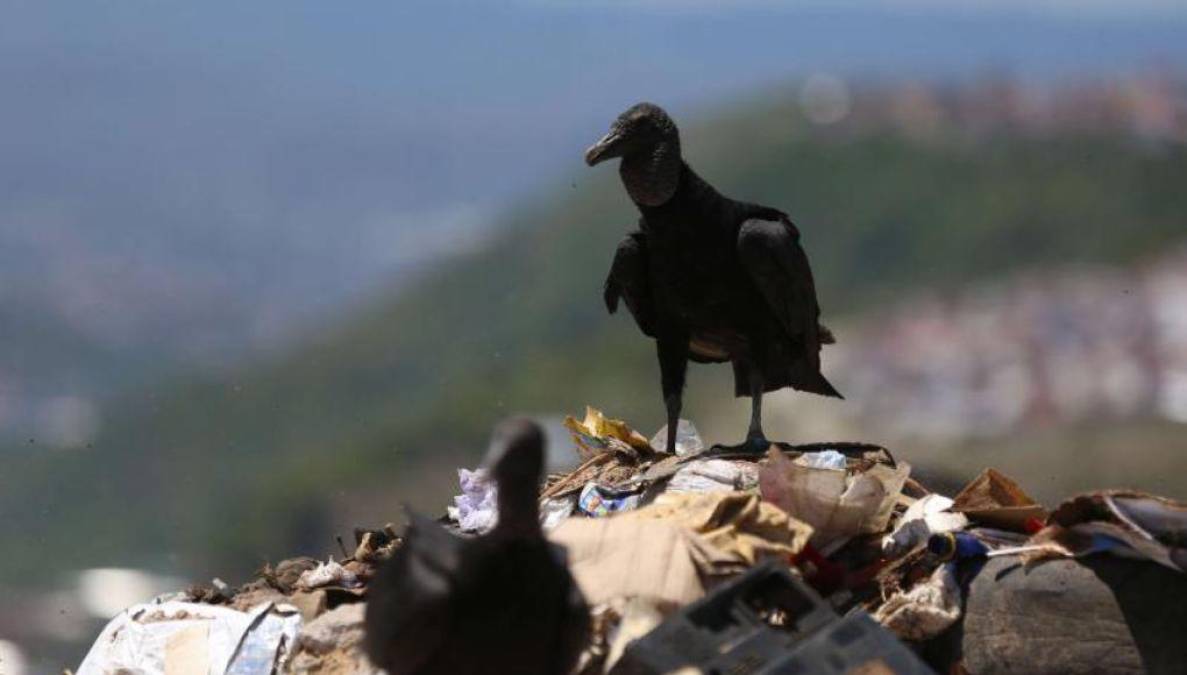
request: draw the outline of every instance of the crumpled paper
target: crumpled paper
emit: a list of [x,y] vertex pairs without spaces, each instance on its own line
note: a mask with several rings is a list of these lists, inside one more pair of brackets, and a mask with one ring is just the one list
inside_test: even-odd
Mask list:
[[661,495],[651,504],[623,516],[640,519],[659,519],[680,524],[697,534],[716,554],[713,559],[701,561],[702,572],[709,574],[725,574],[743,570],[771,557],[785,561],[802,550],[812,534],[812,528],[752,493],[735,492],[679,493],[668,492]]
[[621,451],[635,454],[640,453],[649,454],[653,451],[646,438],[627,425],[624,421],[606,417],[603,412],[587,405],[584,419],[580,422],[570,415],[565,418],[564,424],[569,430],[582,460],[585,461],[596,455],[609,451]]
[[791,516],[809,524],[814,530],[811,542],[816,549],[821,550],[861,533],[879,533],[887,528],[897,498],[910,472],[909,465],[901,461],[894,467],[878,463],[863,471],[850,472],[843,470],[805,466],[791,460],[772,447],[768,452],[766,463],[759,469],[759,485],[763,499],[778,506]]
[[454,497],[454,505],[447,507],[447,513],[450,519],[458,523],[460,529],[466,532],[485,533],[494,527],[497,522],[498,507],[497,487],[493,481],[487,479],[486,473],[483,469],[471,470],[460,468],[458,472],[461,494]]
[[961,616],[962,592],[955,576],[954,565],[950,563],[938,566],[929,578],[917,584],[909,590],[897,592],[885,601],[874,614],[873,618],[904,640],[921,641],[935,637],[955,623]]
[[969,525],[968,517],[960,513],[953,513],[948,510],[953,505],[953,500],[940,494],[929,494],[909,506],[893,532],[882,539],[882,553],[889,558],[896,558],[907,553],[916,547],[925,544],[932,534],[962,530]]
[[784,561],[801,550],[811,535],[811,528],[751,493],[712,492],[708,493],[664,493],[650,505],[608,518],[569,518],[549,533],[547,538],[567,548],[570,569],[588,603],[595,605],[623,598],[640,597],[672,605],[684,605],[704,596],[706,579],[745,570],[764,559],[775,556]]

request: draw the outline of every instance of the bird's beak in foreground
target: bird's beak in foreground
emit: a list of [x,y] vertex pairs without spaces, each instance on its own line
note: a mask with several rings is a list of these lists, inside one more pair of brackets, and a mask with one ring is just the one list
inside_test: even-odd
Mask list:
[[593,166],[604,160],[620,156],[622,136],[615,132],[610,132],[598,141],[585,152],[585,160],[588,166]]

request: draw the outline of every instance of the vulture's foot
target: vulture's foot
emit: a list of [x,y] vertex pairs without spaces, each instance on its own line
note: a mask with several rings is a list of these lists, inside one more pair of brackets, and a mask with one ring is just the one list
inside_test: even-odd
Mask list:
[[749,434],[744,442],[740,445],[739,450],[756,454],[762,454],[766,453],[771,444],[760,431],[758,434],[753,433]]

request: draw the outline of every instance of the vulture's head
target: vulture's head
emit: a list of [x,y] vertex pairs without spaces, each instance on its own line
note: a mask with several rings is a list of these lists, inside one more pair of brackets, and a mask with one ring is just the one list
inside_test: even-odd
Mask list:
[[483,464],[488,476],[495,480],[500,492],[500,499],[509,494],[514,498],[514,493],[530,494],[534,500],[544,467],[545,455],[545,444],[543,432],[535,422],[525,418],[512,418],[497,425],[492,436],[490,448]]
[[679,137],[676,125],[666,112],[657,105],[645,102],[636,104],[618,116],[611,126],[610,131],[586,151],[585,160],[590,167],[608,159],[619,157],[649,156],[655,154],[659,148],[666,146],[678,146]]

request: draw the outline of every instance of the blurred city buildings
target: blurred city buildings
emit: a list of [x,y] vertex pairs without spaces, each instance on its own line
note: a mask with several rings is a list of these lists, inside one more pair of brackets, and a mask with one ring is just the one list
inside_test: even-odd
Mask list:
[[838,345],[829,348],[829,368],[844,385],[848,405],[838,412],[870,428],[881,428],[899,436],[952,440],[1008,434],[1026,426],[1156,417],[1187,423],[1187,253],[1186,249],[1134,270],[1088,268],[1023,275],[1005,283],[949,293],[939,292],[904,300],[844,331]]

